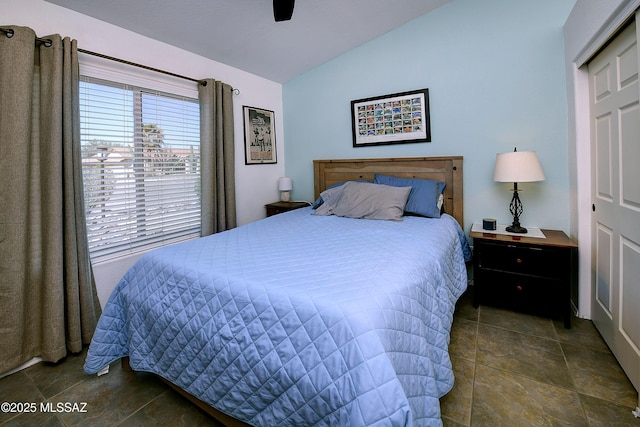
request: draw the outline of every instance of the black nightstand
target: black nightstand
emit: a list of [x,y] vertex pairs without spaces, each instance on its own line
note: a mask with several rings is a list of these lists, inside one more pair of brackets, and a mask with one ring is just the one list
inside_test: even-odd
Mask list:
[[497,305],[516,310],[536,313],[563,318],[565,328],[570,328],[570,320],[572,315],[571,300],[577,305],[577,244],[562,231],[542,229],[546,239],[497,234],[482,232],[471,232],[470,237],[474,239],[474,306],[481,304]]
[[278,202],[270,203],[265,205],[267,217],[281,213],[309,206],[311,205],[307,202],[284,202],[280,201]]

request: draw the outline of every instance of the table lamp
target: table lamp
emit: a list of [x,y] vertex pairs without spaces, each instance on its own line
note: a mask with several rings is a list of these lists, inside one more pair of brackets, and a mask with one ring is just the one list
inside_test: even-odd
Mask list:
[[292,189],[292,179],[289,177],[280,177],[278,181],[278,189],[281,193],[281,197],[280,200],[284,202],[289,202],[290,200],[290,192]]
[[518,182],[530,182],[543,181],[545,177],[535,151],[525,151],[519,152],[514,148],[513,152],[497,154],[494,172],[494,181],[499,182],[514,182],[513,195],[509,208],[510,212],[513,216],[513,225],[506,227],[506,232],[519,233],[527,233],[527,229],[521,226],[519,220],[523,211],[523,207],[518,194]]

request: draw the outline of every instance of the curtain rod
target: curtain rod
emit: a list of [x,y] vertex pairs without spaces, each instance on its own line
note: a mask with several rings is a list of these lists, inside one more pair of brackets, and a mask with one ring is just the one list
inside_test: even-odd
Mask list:
[[[90,55],[117,62],[160,73],[183,79],[195,82],[204,86],[208,85],[207,84],[206,80],[200,80],[163,70],[140,64],[118,58],[78,48],[78,52],[84,53]],[[240,95],[240,90],[236,88],[232,88],[233,94]]]
[[[185,76],[151,67],[125,60],[102,54],[78,48],[78,52],[125,64],[164,74],[183,79],[195,82],[204,86],[208,85],[207,84],[206,80],[200,80]],[[8,29],[0,28],[0,32],[4,33],[8,39],[14,37],[14,30],[10,28]],[[49,39],[36,38],[36,41],[43,43],[46,47],[50,47],[53,42]],[[236,88],[232,88],[233,93],[236,95],[240,95],[240,90]]]

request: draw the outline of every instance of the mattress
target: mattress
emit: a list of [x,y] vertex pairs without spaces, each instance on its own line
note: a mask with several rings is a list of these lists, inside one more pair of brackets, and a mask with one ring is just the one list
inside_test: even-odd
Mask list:
[[118,284],[105,307],[86,357],[85,372],[94,374],[115,360],[128,355],[132,369],[156,373],[217,409],[237,419],[256,426],[320,426],[324,425],[377,426],[418,426],[441,425],[439,399],[451,389],[454,379],[448,352],[449,337],[455,303],[468,285],[465,264],[471,256],[460,225],[446,213],[439,219],[406,216],[402,222],[357,219],[313,215],[309,207],[271,217],[221,233],[152,251],[139,259]]

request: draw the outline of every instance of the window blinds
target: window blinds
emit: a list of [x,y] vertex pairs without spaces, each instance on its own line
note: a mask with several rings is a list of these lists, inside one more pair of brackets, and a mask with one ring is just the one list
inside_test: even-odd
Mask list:
[[80,85],[80,113],[85,204],[89,246],[93,262],[102,261],[177,241],[200,236],[200,162],[199,109],[198,100],[114,82],[83,76]]

